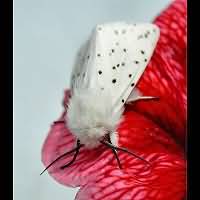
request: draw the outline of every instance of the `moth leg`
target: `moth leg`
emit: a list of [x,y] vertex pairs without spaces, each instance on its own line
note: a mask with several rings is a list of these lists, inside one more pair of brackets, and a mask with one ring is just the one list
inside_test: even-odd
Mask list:
[[[116,140],[118,140],[117,136],[117,132],[112,132],[110,135],[109,139],[108,137],[108,142],[112,144],[116,145],[118,141]],[[113,148],[111,148],[114,155],[117,161],[119,168],[122,169],[122,168],[119,158],[117,154],[117,150]]]
[[65,123],[65,120],[58,120],[53,122],[55,124],[60,124]]
[[140,91],[139,89],[135,88],[134,88],[128,98],[126,102],[126,104],[130,104],[136,101],[147,100],[159,100],[159,97],[147,96],[143,96],[143,95]]
[[117,154],[117,150],[116,149],[112,149],[112,151],[117,161],[119,168],[122,169],[122,168],[119,158]]
[[148,101],[152,100],[157,101],[161,98],[158,97],[148,96],[142,96],[138,97],[131,101],[130,99],[126,104],[131,104],[137,101]]
[[131,152],[125,148],[121,147],[114,146],[114,145],[107,141],[100,141],[101,143],[110,148],[125,152],[126,153],[127,153],[143,161],[149,165],[152,165],[150,163],[140,156],[136,155],[135,153]]

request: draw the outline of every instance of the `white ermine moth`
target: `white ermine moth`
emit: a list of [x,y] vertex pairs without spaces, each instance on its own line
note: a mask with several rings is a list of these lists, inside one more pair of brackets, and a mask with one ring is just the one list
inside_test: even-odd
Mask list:
[[[124,148],[118,147],[118,135],[116,129],[122,119],[122,115],[124,110],[124,104],[136,101],[140,99],[147,99],[155,97],[144,97],[135,87],[138,81],[142,75],[152,55],[157,43],[159,36],[159,29],[156,25],[149,23],[141,23],[131,24],[123,22],[114,22],[98,25],[96,26],[88,40],[82,45],[77,55],[76,61],[71,76],[70,88],[71,90],[71,97],[69,100],[65,122],[71,133],[75,135],[77,139],[77,145],[72,151],[76,152],[72,161],[66,165],[61,167],[62,169],[72,164],[76,158],[80,148],[83,146],[90,149],[97,147],[101,143],[112,149],[118,162],[120,169],[121,165],[117,156],[117,150],[121,150],[128,153],[133,154]],[[145,161],[145,160],[134,154],[135,156]]]

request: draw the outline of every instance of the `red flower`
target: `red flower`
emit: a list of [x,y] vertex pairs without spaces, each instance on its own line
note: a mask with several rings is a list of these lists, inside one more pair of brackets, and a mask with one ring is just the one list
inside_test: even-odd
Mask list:
[[[124,115],[124,120],[120,125],[118,129],[119,137],[119,145],[125,147],[143,157],[150,162],[152,166],[150,167],[140,160],[122,152],[119,152],[119,156],[123,169],[119,169],[115,158],[111,150],[103,146],[97,148],[92,150],[81,149],[76,161],[68,168],[61,170],[60,167],[72,160],[73,154],[63,158],[56,162],[48,171],[51,176],[60,183],[68,186],[75,187],[80,186],[80,190],[76,196],[76,200],[120,200],[166,200],[181,200],[185,198],[186,192],[186,161],[184,155],[184,146],[186,130],[186,43],[186,5],[185,0],[176,0],[153,22],[161,28],[161,36],[154,54],[145,72],[137,86],[145,95],[156,96],[160,97],[159,101],[138,102],[133,105],[127,106]],[[42,150],[42,160],[45,167],[60,155],[72,149],[75,143],[75,139],[62,122],[60,123],[54,123],[51,128]],[[65,96],[64,105],[67,104],[69,93],[67,89]],[[58,121],[63,119],[65,112],[64,112]]]

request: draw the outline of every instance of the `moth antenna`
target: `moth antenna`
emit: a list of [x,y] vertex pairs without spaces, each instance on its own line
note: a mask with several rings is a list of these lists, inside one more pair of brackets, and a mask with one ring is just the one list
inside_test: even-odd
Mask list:
[[134,156],[135,157],[143,161],[149,165],[152,165],[150,163],[143,158],[131,152],[124,148],[115,146],[107,141],[100,141],[100,142],[108,147],[113,149],[122,151]]
[[63,169],[70,166],[70,165],[74,163],[79,153],[79,151],[81,147],[80,144],[78,147],[77,145],[76,152],[77,153],[75,153],[73,158],[69,163],[65,165],[60,167],[60,169]]
[[67,155],[76,151],[78,150],[76,149],[80,149],[83,145],[84,144],[80,144],[80,140],[77,140],[77,146],[73,149],[72,150],[61,155],[57,158],[44,169],[40,174],[41,175],[49,168],[56,162],[63,157]]

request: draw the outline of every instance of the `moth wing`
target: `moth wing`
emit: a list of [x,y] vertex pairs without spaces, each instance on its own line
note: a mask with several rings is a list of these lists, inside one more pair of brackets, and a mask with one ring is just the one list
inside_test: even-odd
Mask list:
[[78,75],[74,82],[74,88],[82,88],[95,90],[98,93],[104,94],[110,98],[111,107],[113,108],[113,112],[117,112],[122,108],[144,71],[152,55],[159,37],[159,30],[157,26],[149,23],[130,24],[122,22],[116,22],[118,23],[113,23],[98,25],[93,31],[85,49],[82,52],[85,61],[79,63],[79,68],[77,67],[75,71],[80,74]]
[[73,66],[71,75],[70,80],[70,87],[73,94],[74,88],[79,87],[79,86],[81,79],[83,79],[85,67],[88,67],[85,64],[87,58],[87,54],[89,43],[91,41],[87,40],[86,42],[81,45],[76,55],[75,60],[74,66]]

